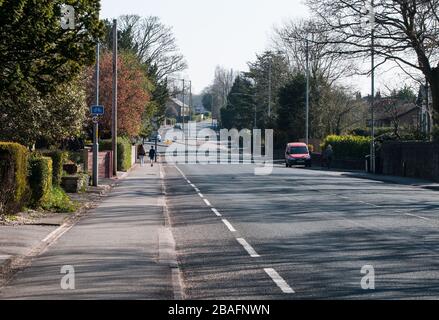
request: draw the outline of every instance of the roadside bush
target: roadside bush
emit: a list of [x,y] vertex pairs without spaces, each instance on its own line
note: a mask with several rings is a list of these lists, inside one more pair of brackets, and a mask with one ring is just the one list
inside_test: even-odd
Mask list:
[[[132,145],[130,140],[125,137],[117,137],[117,166],[119,171],[127,171],[131,166],[131,149]],[[112,151],[112,140],[102,140],[99,147],[101,151]]]
[[322,150],[325,150],[329,143],[333,148],[334,154],[334,158],[343,159],[364,159],[364,157],[370,153],[370,148],[371,138],[369,137],[347,135],[345,136],[330,135],[323,141],[322,146]]
[[52,176],[53,174],[52,181],[54,186],[60,186],[63,173],[63,166],[69,159],[69,153],[65,151],[55,150],[57,151],[44,152],[43,154],[48,157],[52,158],[52,172],[53,170]]
[[49,197],[45,203],[42,206],[43,209],[46,210],[59,213],[68,213],[76,211],[76,206],[74,202],[73,202],[62,188],[55,186],[51,188]]
[[16,143],[0,142],[0,213],[14,213],[19,211],[23,208],[27,201],[29,196],[29,191],[27,178],[28,172],[28,151],[26,147]]
[[42,156],[38,154],[31,155],[29,162],[29,182],[31,189],[31,199],[30,203],[32,207],[36,208],[45,206],[50,199],[52,187],[52,158]]
[[439,142],[439,125],[438,127],[437,125],[433,127],[432,136],[432,138],[434,142]]

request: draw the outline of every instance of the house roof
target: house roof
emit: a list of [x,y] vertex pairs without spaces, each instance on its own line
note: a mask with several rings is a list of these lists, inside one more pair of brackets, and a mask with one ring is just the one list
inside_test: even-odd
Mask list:
[[399,118],[408,114],[414,111],[417,111],[418,107],[415,102],[402,102],[392,98],[380,98],[375,104],[374,110],[375,114],[375,120],[379,121],[380,120],[387,120],[395,117]]
[[172,97],[170,99],[172,102],[180,107],[189,108],[189,104],[188,106],[185,102],[183,105],[183,102],[176,98]]

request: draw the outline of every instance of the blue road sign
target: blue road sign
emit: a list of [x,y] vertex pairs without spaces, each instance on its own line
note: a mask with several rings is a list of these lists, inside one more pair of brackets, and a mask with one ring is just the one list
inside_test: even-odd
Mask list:
[[90,111],[93,116],[97,116],[105,114],[104,113],[104,106],[100,105],[93,105],[92,107],[91,105]]

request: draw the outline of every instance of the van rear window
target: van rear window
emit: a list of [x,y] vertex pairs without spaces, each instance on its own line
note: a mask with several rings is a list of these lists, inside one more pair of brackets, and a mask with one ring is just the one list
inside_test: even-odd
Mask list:
[[305,147],[290,147],[287,151],[288,154],[306,154],[308,153],[308,149]]

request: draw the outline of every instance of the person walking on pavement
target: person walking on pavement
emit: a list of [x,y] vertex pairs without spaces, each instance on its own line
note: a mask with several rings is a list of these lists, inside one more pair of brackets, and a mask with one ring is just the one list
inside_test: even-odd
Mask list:
[[156,155],[156,149],[155,151],[154,146],[151,146],[151,148],[149,152],[149,156],[151,164],[151,167],[153,167],[153,165]]
[[146,151],[143,145],[144,144],[140,144],[138,147],[138,156],[140,160],[141,167],[145,166],[144,165],[144,158],[146,154]]
[[330,169],[331,167],[333,156],[333,150],[332,145],[329,144],[326,149],[324,155],[325,160],[327,165],[327,168]]

